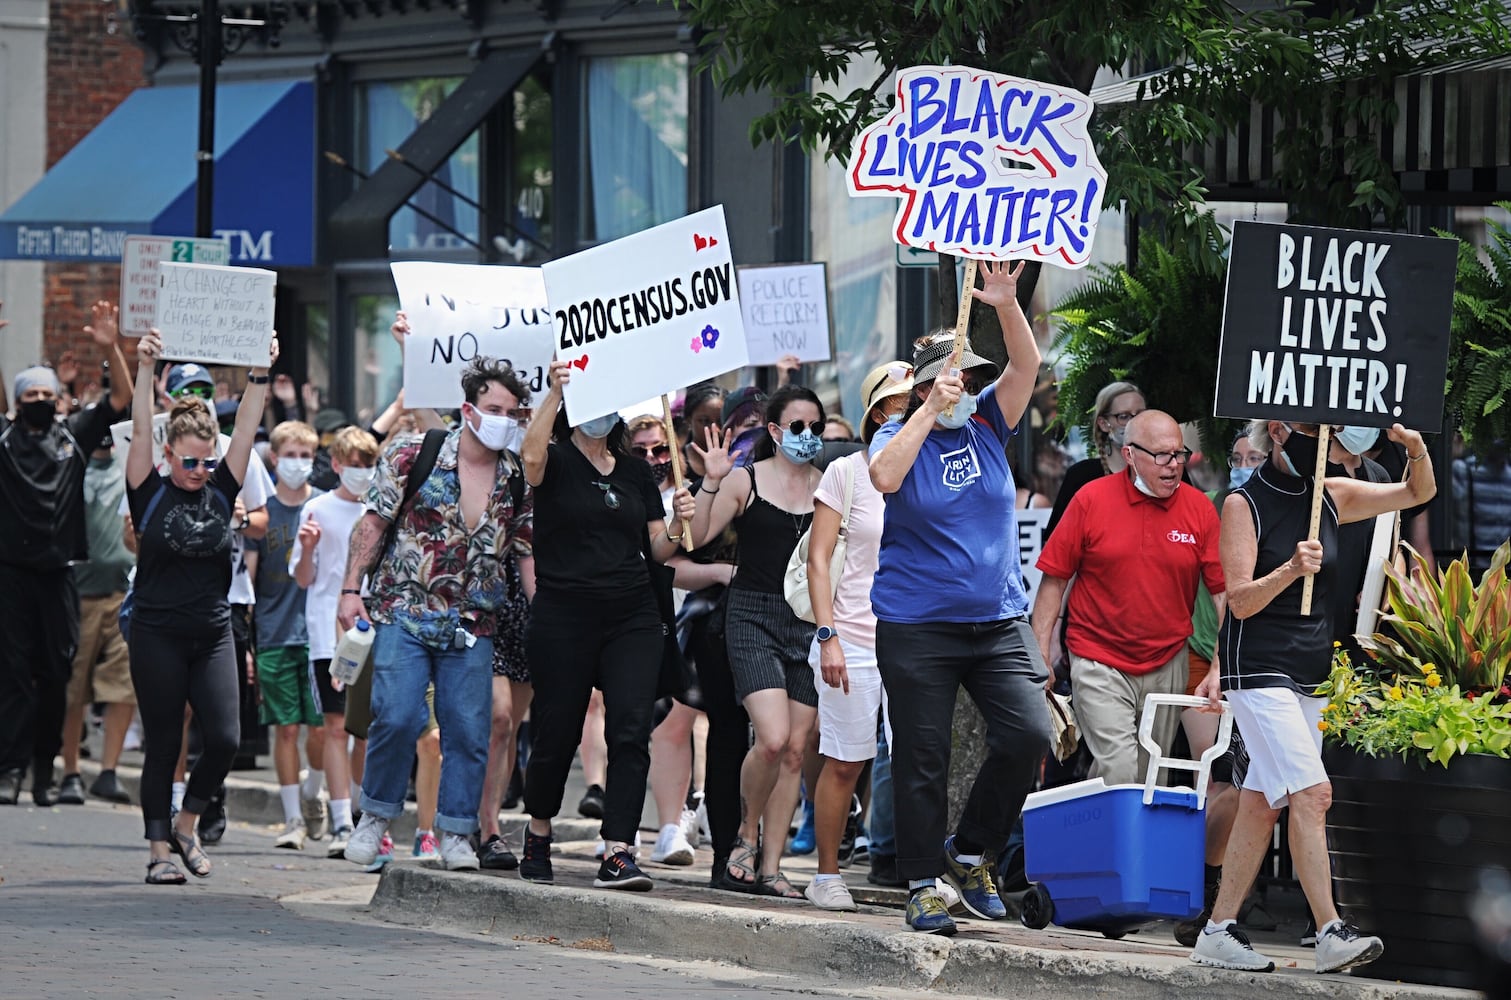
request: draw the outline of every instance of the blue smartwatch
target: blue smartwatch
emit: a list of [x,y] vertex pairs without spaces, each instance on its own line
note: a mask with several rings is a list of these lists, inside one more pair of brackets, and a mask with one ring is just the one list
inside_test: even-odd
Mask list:
[[826,642],[836,637],[837,633],[835,629],[827,626],[821,626],[816,629],[815,637],[820,642]]

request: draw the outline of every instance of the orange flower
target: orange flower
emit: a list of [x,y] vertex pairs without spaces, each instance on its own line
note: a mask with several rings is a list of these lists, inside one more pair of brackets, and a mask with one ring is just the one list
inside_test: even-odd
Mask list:
[[1317,724],[1319,731],[1325,732],[1329,730],[1330,726],[1329,722],[1324,719],[1320,719]]

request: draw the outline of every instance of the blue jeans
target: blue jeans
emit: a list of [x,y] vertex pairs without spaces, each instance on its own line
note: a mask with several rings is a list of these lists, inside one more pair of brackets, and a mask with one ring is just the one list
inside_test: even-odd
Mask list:
[[427,684],[435,684],[434,708],[440,732],[442,759],[436,826],[442,832],[465,836],[479,830],[478,813],[488,754],[492,711],[492,640],[479,637],[471,649],[437,651],[425,645],[396,625],[377,624],[373,650],[372,722],[369,730],[361,810],[390,820],[402,814],[415,746],[427,720],[424,698]]
[[894,800],[890,749],[886,741],[884,727],[879,727],[877,739],[877,754],[873,761],[871,776],[871,794],[868,818],[868,832],[869,850],[874,854],[894,856],[896,852],[894,817]]

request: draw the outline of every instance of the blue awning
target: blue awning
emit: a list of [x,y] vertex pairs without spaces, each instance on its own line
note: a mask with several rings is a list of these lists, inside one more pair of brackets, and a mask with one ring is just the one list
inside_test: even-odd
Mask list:
[[[0,217],[0,258],[57,261],[118,261],[127,235],[189,236],[194,233],[198,90],[196,86],[162,86],[135,91]],[[282,80],[222,84],[217,90],[213,229],[229,240],[232,262],[303,266],[314,262],[315,116],[311,82]]]

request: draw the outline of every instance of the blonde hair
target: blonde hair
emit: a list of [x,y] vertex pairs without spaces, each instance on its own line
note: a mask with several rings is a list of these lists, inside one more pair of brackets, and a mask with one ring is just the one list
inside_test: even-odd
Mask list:
[[375,463],[380,453],[380,447],[373,435],[358,426],[346,426],[337,432],[329,448],[331,456],[345,464],[364,461]]
[[170,412],[166,439],[168,444],[172,444],[181,438],[191,436],[212,442],[217,440],[219,433],[219,427],[207,401],[195,396],[189,395],[177,401]]
[[1105,456],[1117,450],[1111,447],[1108,434],[1102,430],[1097,422],[1100,418],[1111,417],[1108,411],[1117,397],[1126,394],[1137,394],[1144,399],[1143,391],[1133,383],[1126,381],[1116,381],[1103,387],[1095,397],[1092,427],[1092,435],[1098,456]]
[[[649,429],[655,429],[660,431],[664,437],[666,433],[665,425],[663,419],[652,414],[642,414],[633,418],[627,423],[625,436],[626,442],[632,440],[635,435]],[[671,445],[672,441],[666,442]]]
[[319,446],[319,435],[312,426],[301,421],[288,420],[280,423],[274,427],[270,435],[270,447],[275,455],[282,450],[283,446],[290,443],[306,446],[313,450]]

